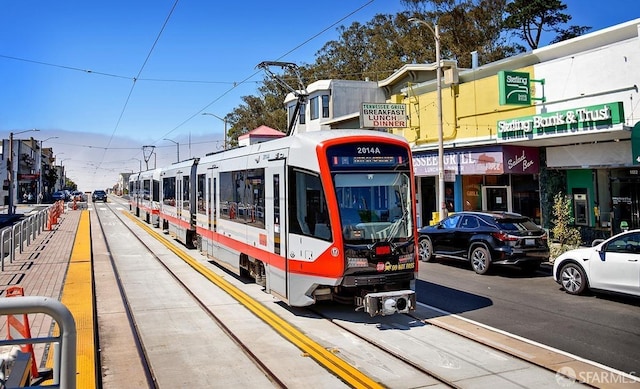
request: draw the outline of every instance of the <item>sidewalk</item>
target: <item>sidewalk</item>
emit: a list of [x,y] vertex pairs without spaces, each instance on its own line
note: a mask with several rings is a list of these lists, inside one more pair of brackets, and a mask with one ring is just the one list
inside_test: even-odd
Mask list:
[[[58,219],[58,224],[54,225],[51,231],[42,231],[29,246],[25,246],[22,253],[16,251],[15,260],[11,263],[5,258],[5,271],[0,273],[0,298],[4,298],[6,289],[13,286],[23,287],[25,296],[36,296],[49,297],[59,300],[64,283],[79,221],[81,212],[66,210]],[[32,337],[45,337],[50,336],[53,324],[50,316],[43,314],[30,314],[28,317],[30,330]],[[33,345],[36,361],[42,362],[46,344]],[[18,218],[31,213],[35,208],[50,206],[45,204],[32,207],[20,207]],[[0,334],[7,334],[7,324],[6,317],[1,317],[0,322]]]

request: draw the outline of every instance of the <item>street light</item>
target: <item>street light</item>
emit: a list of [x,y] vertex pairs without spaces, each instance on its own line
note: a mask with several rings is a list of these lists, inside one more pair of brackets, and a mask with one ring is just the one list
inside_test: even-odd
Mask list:
[[166,138],[162,139],[165,140],[175,143],[177,147],[177,161],[175,162],[179,162],[180,161],[179,152],[179,143],[170,139]]
[[13,139],[14,135],[16,135],[32,131],[38,132],[40,129],[31,129],[14,133],[10,131],[9,142],[9,154],[7,159],[8,171],[8,182],[9,186],[8,205],[8,209],[7,213],[12,216],[15,212],[14,207],[14,191],[13,168]]
[[445,217],[445,211],[446,207],[445,198],[444,165],[443,134],[442,103],[441,73],[440,44],[440,38],[438,24],[436,23],[433,28],[425,21],[415,18],[409,18],[408,21],[424,25],[429,29],[434,36],[435,40],[436,71],[437,93],[438,135],[438,202],[440,203],[439,214],[439,220],[443,220]]
[[224,122],[224,148],[222,149],[226,150],[227,148],[227,124],[228,122],[226,118],[223,118],[218,116],[214,114],[205,112],[206,113],[202,113],[202,115],[207,115],[212,116]]
[[65,170],[63,166],[63,162],[69,160],[71,160],[71,158],[65,158],[60,161],[60,165],[62,177],[61,186],[60,190],[63,190],[66,185],[66,177]]

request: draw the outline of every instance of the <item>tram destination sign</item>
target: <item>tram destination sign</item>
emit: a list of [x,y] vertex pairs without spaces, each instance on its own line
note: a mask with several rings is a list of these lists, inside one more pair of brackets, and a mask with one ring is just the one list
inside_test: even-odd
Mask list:
[[407,108],[406,104],[376,103],[363,103],[361,108],[360,121],[361,128],[404,128],[408,127],[408,123]]

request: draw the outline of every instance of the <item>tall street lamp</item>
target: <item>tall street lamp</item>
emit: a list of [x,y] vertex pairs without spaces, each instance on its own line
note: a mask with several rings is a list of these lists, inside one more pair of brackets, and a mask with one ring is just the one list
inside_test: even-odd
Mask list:
[[59,189],[63,190],[66,185],[66,177],[65,170],[63,164],[64,161],[71,160],[71,158],[65,158],[60,161],[61,175],[62,180],[61,183],[61,188]]
[[177,148],[177,161],[175,162],[179,162],[180,161],[179,152],[179,143],[173,140],[166,138],[162,139],[165,140],[175,143]]
[[226,150],[227,148],[227,124],[228,122],[226,118],[223,118],[214,114],[205,112],[206,113],[202,113],[202,115],[207,115],[212,116],[224,122],[224,148],[222,149]]
[[439,210],[439,219],[442,220],[446,217],[445,212],[446,207],[445,196],[444,165],[443,134],[442,103],[441,73],[442,71],[440,55],[440,38],[438,24],[435,24],[433,28],[425,21],[415,18],[409,18],[408,21],[417,23],[426,26],[434,36],[435,40],[436,71],[437,93],[438,148],[438,201],[440,205]]
[[33,131],[38,132],[40,129],[31,129],[13,133],[15,132],[10,132],[9,139],[9,154],[7,158],[8,174],[8,185],[9,189],[8,200],[8,209],[7,214],[12,215],[15,213],[14,204],[14,183],[13,174],[14,176],[13,167],[13,139],[14,135],[20,134]]

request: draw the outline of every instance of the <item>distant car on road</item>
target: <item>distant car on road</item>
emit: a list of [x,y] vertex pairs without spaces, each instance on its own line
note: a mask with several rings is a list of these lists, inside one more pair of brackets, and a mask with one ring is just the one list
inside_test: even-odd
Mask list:
[[632,295],[640,297],[640,230],[631,230],[616,235],[606,240],[595,241],[592,247],[570,250],[558,256],[554,261],[553,272],[554,279],[569,294],[581,294],[590,289],[607,291]]
[[437,224],[419,229],[419,250],[420,260],[429,261],[435,256],[440,256],[468,261],[475,272],[479,274],[485,274],[494,265],[516,265],[529,272],[533,272],[539,268],[542,262],[547,261],[549,257],[549,250],[546,232],[534,223],[531,219],[516,213],[481,211],[476,212],[466,211],[456,213],[446,218]]
[[73,199],[77,201],[86,201],[86,199],[84,193],[80,191],[74,191],[71,193],[72,199]]
[[93,202],[100,201],[107,202],[107,193],[103,190],[94,190],[94,192],[92,194],[92,200]]
[[52,194],[52,199],[54,202],[60,200],[66,201],[67,197],[65,192],[63,191],[57,191]]

